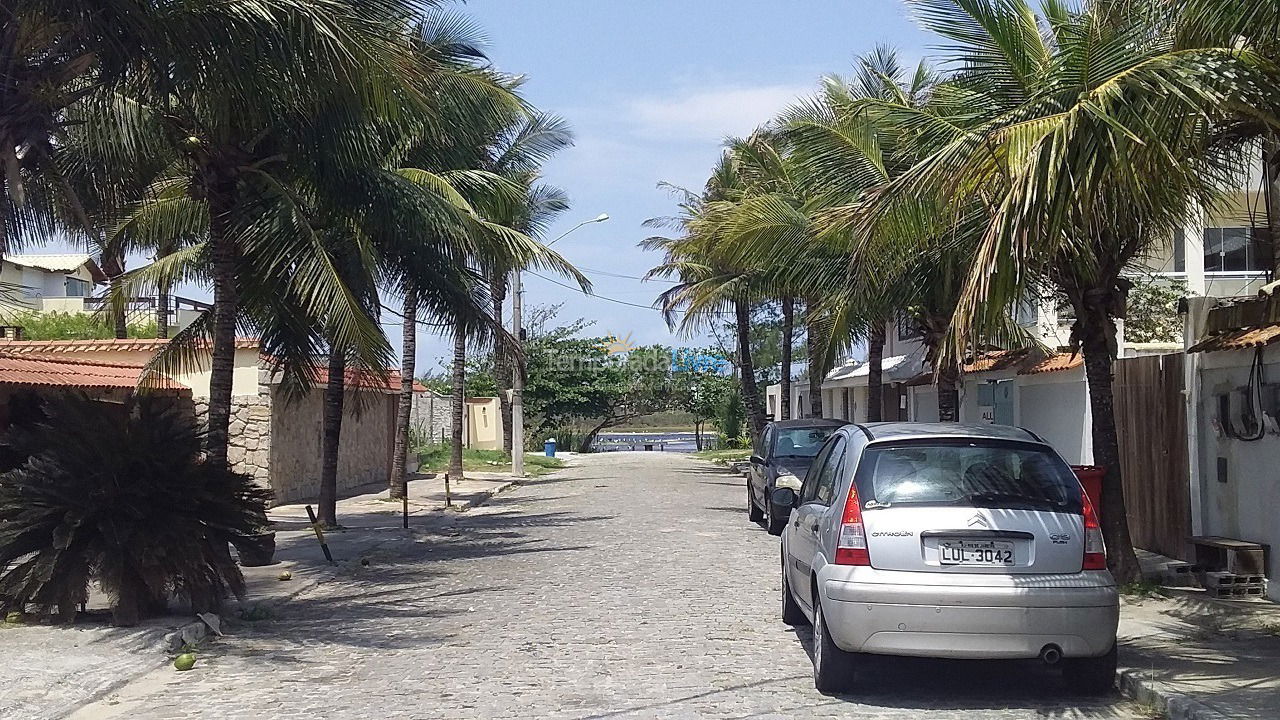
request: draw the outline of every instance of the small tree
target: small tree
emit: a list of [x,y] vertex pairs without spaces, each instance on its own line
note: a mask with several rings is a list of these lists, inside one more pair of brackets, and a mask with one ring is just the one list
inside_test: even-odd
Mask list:
[[1124,331],[1126,341],[1139,343],[1152,342],[1181,342],[1183,338],[1184,323],[1178,311],[1179,301],[1188,294],[1188,287],[1185,281],[1174,279],[1164,280],[1148,277],[1137,281],[1128,292]]

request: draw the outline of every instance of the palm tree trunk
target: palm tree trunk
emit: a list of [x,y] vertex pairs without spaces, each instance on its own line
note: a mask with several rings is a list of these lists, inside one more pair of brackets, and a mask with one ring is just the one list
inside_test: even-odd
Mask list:
[[754,365],[750,350],[750,312],[748,302],[735,299],[734,304],[738,345],[740,381],[744,403],[746,403],[752,441],[758,440],[765,423],[764,413],[754,372]]
[[1134,552],[1128,526],[1113,400],[1113,358],[1109,338],[1114,331],[1114,325],[1100,309],[1083,314],[1079,320],[1083,325],[1082,352],[1084,359],[1092,419],[1092,433],[1094,462],[1105,470],[1099,514],[1108,552],[1108,566],[1116,580],[1122,584],[1141,580],[1141,570]]
[[[1268,239],[1272,245],[1272,279],[1280,278],[1280,138],[1274,133],[1269,133],[1264,140],[1263,151],[1265,208],[1267,213]],[[1188,339],[1194,342],[1195,338]]]
[[781,397],[778,420],[787,420],[791,419],[791,395],[792,383],[791,379],[792,349],[794,325],[794,298],[785,296],[782,300],[781,374]]
[[883,418],[883,361],[885,338],[885,327],[882,322],[871,329],[868,338],[868,397],[867,422],[880,422]]
[[493,372],[499,398],[503,432],[503,448],[509,455],[512,451],[512,403],[508,392],[511,388],[513,379],[509,358],[509,350],[503,336],[503,306],[507,292],[507,278],[505,273],[495,271],[490,281],[493,304],[493,317],[496,330],[493,351]]
[[808,364],[810,412],[810,417],[819,418],[824,417],[821,385],[829,369],[826,362],[826,351],[823,332],[814,312],[814,301],[806,299],[806,325]]
[[416,372],[416,330],[417,304],[416,295],[411,291],[406,293],[403,306],[401,386],[397,404],[396,433],[393,448],[392,469],[389,478],[389,497],[394,498],[402,498],[406,489],[406,462],[410,439],[410,423],[412,414],[414,377]]
[[[118,288],[122,281],[124,273],[124,259],[119,253],[103,256],[103,272],[107,276],[111,294],[114,297]],[[124,339],[128,337],[128,332],[126,314],[124,305],[118,306],[113,302],[108,304],[115,339]]]
[[452,421],[451,454],[449,468],[450,478],[455,481],[463,479],[463,442],[465,414],[465,370],[466,340],[464,328],[460,325],[455,328],[452,376]]
[[336,349],[331,349],[328,365],[323,412],[321,473],[318,503],[318,520],[324,527],[336,527],[337,478],[344,402],[346,361],[344,353]]
[[944,422],[958,422],[960,418],[959,379],[959,370],[955,363],[947,363],[937,374],[938,409],[939,421]]
[[235,280],[236,266],[236,251],[234,240],[230,237],[229,218],[233,201],[232,192],[233,184],[222,183],[209,194],[210,224],[210,241],[212,245],[213,303],[212,343],[210,367],[208,422],[206,441],[207,459],[215,466],[227,466],[228,430],[230,421],[235,357],[236,323],[239,312],[238,293]]
[[170,302],[170,296],[168,292],[168,285],[166,284],[158,288],[157,297],[156,320],[156,337],[161,339],[168,338],[170,330],[169,324]]

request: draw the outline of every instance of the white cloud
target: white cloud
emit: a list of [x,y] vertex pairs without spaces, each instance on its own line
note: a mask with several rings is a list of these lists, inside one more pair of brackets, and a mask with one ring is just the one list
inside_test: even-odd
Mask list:
[[638,135],[654,138],[692,140],[719,140],[725,137],[746,135],[803,96],[814,91],[810,85],[775,84],[760,86],[727,86],[687,91],[668,96],[645,96],[632,99],[625,104],[626,120],[631,121]]

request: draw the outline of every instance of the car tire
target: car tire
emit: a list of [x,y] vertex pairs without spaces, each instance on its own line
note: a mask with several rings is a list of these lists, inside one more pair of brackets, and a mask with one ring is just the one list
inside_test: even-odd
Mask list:
[[755,504],[750,479],[748,479],[746,489],[748,504],[748,521],[754,523],[759,523],[763,521],[765,517],[764,511]]
[[814,652],[814,680],[816,689],[823,694],[831,694],[847,692],[853,687],[855,678],[855,655],[839,648],[832,639],[822,612],[821,601],[815,597],[814,604],[814,630],[813,634]]
[[1063,675],[1069,689],[1079,694],[1095,696],[1109,694],[1114,690],[1117,670],[1117,650],[1114,643],[1108,653],[1100,657],[1086,658],[1068,658],[1064,660]]
[[772,501],[768,501],[766,506],[765,519],[766,528],[768,533],[775,536],[780,536],[785,528],[789,518],[789,513],[780,517],[775,506]]
[[798,602],[795,598],[790,586],[784,560],[784,565],[782,571],[782,619],[785,624],[795,627],[809,626],[809,621]]

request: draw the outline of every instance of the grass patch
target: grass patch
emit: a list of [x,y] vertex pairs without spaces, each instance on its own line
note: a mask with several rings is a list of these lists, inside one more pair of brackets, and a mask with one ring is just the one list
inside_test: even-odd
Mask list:
[[1136,717],[1146,720],[1167,720],[1167,715],[1156,704],[1141,702],[1134,705],[1134,713]]
[[729,463],[747,460],[751,454],[751,449],[719,449],[717,450],[705,450],[692,453],[694,457],[714,462],[721,465],[728,465]]
[[1120,587],[1120,592],[1127,597],[1138,599],[1145,599],[1159,596],[1159,584],[1148,580],[1142,580],[1125,584]]
[[[511,472],[511,458],[506,452],[499,450],[463,449],[463,471],[494,472]],[[430,445],[417,449],[421,471],[444,472],[448,470],[450,460],[451,450],[448,445]],[[549,458],[542,455],[527,452],[524,456],[526,475],[535,477],[547,474],[566,467],[566,462],[557,458]]]

